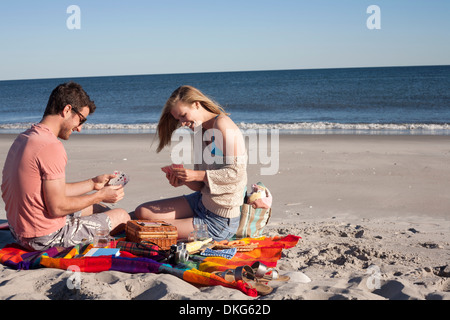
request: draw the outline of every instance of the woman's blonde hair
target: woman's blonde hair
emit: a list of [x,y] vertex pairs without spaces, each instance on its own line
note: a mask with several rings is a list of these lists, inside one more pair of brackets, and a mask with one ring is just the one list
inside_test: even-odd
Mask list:
[[157,127],[157,131],[159,139],[159,144],[157,150],[158,154],[165,146],[170,145],[173,132],[180,127],[180,123],[172,116],[171,111],[177,102],[181,101],[190,105],[198,101],[202,106],[204,108],[210,112],[217,114],[223,114],[228,115],[222,107],[204,94],[199,90],[191,86],[184,85],[176,89],[168,99],[162,111],[159,122]]

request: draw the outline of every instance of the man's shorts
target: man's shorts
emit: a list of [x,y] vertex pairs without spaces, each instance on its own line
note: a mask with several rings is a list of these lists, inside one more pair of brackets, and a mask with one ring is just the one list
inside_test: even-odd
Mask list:
[[65,225],[60,229],[48,235],[32,238],[22,238],[17,236],[12,228],[10,229],[13,236],[18,243],[24,247],[31,250],[45,250],[54,246],[69,247],[86,242],[92,242],[96,233],[96,230],[103,229],[107,229],[111,232],[111,222],[109,216],[105,213],[97,213],[87,216],[82,217],[80,211],[67,216]]

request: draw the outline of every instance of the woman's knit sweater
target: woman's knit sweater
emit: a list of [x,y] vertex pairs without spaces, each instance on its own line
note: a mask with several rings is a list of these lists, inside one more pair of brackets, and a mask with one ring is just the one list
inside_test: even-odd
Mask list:
[[[202,170],[206,171],[207,181],[201,191],[202,195],[202,202],[206,209],[220,216],[227,218],[232,218],[240,216],[240,207],[242,206],[247,183],[247,154],[240,156],[233,156],[213,157],[214,161],[210,159],[205,159],[202,155],[202,163],[193,165],[195,170]],[[203,140],[202,149],[206,153],[209,148]]]

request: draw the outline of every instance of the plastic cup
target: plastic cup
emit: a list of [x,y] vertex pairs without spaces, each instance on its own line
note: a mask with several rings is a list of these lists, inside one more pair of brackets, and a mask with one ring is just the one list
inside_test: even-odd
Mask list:
[[195,240],[201,241],[205,240],[209,238],[208,233],[207,225],[205,224],[197,224],[199,225],[194,225],[194,234]]
[[98,229],[95,234],[94,239],[93,246],[97,248],[101,248],[108,247],[111,240],[111,238],[109,234],[109,230],[107,229]]

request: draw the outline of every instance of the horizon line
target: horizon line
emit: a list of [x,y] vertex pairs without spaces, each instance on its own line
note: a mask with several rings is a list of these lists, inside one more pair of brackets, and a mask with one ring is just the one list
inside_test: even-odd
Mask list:
[[428,65],[424,64],[425,65],[419,64],[421,65],[391,65],[381,66],[347,67],[324,67],[322,68],[318,67],[295,69],[269,69],[247,70],[219,71],[210,71],[188,72],[179,72],[157,73],[129,74],[122,74],[100,75],[81,76],[77,76],[69,77],[71,76],[53,77],[34,78],[12,79],[0,79],[0,82],[5,81],[17,81],[40,80],[69,79],[93,78],[112,77],[122,77],[145,76],[174,75],[199,74],[224,73],[256,72],[294,71],[311,70],[329,70],[352,69],[364,69],[387,68],[396,68],[419,67],[443,67],[450,66],[450,64],[444,64],[440,65],[432,64]]

